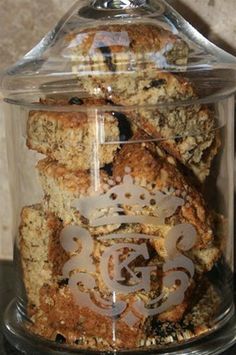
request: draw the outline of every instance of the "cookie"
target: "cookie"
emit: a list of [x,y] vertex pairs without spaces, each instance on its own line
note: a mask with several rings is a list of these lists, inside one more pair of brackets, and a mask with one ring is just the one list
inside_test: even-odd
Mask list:
[[[198,96],[196,90],[192,85],[190,81],[179,75],[150,69],[146,71],[134,73],[126,73],[121,75],[115,74],[112,79],[108,74],[100,77],[92,76],[84,77],[81,81],[88,92],[110,100],[116,105],[124,106],[123,111],[130,118],[131,122],[155,139],[159,145],[181,162],[185,166],[193,172],[200,182],[203,182],[209,174],[212,161],[219,149],[220,143],[219,133],[215,130],[217,126],[214,112],[205,105],[193,104],[184,105],[184,101],[188,101],[197,100]],[[96,87],[96,93],[93,91]]]
[[[95,313],[87,308],[80,307],[74,303],[74,299],[68,287],[64,286],[60,289],[51,287],[44,287],[41,291],[41,312],[35,315],[28,328],[34,333],[50,340],[69,345],[76,348],[85,349],[107,350],[120,349],[155,348],[159,346],[174,344],[180,344],[185,341],[193,339],[207,332],[211,331],[211,320],[220,305],[220,299],[213,285],[206,283],[204,291],[199,292],[197,300],[191,304],[183,319],[179,322],[175,322],[161,321],[156,319],[150,320],[143,320],[136,315],[136,323],[132,325],[125,322],[120,318],[110,318]],[[135,302],[135,295],[133,299],[130,303]],[[128,315],[129,308],[124,312]],[[49,307],[52,302],[55,307]]]
[[[120,134],[117,120],[111,113],[103,112],[98,114],[96,110],[86,110],[87,105],[97,105],[97,100],[82,100],[82,105],[78,106],[85,108],[81,112],[75,111],[70,112],[70,107],[75,106],[79,99],[75,97],[70,100],[72,106],[68,106],[68,111],[52,110],[50,111],[46,110],[31,111],[27,123],[27,146],[31,149],[55,159],[69,168],[75,170],[79,169],[86,170],[92,168],[96,168],[98,163],[101,167],[112,162],[116,151],[119,146],[116,142],[119,141]],[[62,99],[57,101],[48,99],[40,102],[49,105],[63,105],[66,101]],[[107,142],[111,142],[111,144],[104,144]]]
[[[128,167],[130,175],[133,180],[134,184],[138,184],[146,188],[150,193],[161,192],[165,195],[180,198],[180,205],[177,209],[177,218],[174,213],[172,219],[174,223],[176,217],[178,221],[191,223],[195,227],[198,234],[198,240],[197,244],[199,247],[208,245],[213,239],[213,235],[211,223],[211,216],[207,209],[203,198],[200,193],[191,186],[175,165],[175,161],[172,157],[166,158],[159,156],[154,143],[149,142],[137,143],[125,144],[119,152],[116,157],[113,168],[113,174],[115,179],[124,178]],[[149,205],[146,213],[158,213],[158,207],[153,200],[153,207]],[[127,212],[132,213],[132,209],[127,208]],[[145,214],[145,208],[140,212]],[[168,226],[167,222],[167,226],[164,220],[164,227]],[[135,135],[134,140],[137,139]]]
[[[92,172],[81,170],[71,170],[56,161],[50,159],[50,158],[46,158],[38,162],[37,167],[41,184],[45,195],[44,203],[45,209],[53,213],[63,221],[64,225],[73,224],[84,226],[86,228],[93,234],[101,234],[108,233],[120,227],[116,224],[105,224],[104,226],[92,227],[90,221],[81,215],[75,205],[76,201],[85,197],[95,197],[103,192],[106,188],[109,177],[105,171],[101,170],[100,175]],[[103,208],[102,205],[97,213],[105,217],[109,212],[109,208]]]
[[[166,104],[170,103],[174,104],[174,101],[180,101],[197,98],[196,91],[191,84],[190,81],[179,75],[159,70],[150,69],[137,72],[130,72],[119,74],[105,74],[101,76],[91,75],[79,78],[79,82],[84,86],[84,90],[95,97],[112,101],[116,105],[124,106],[124,113],[125,111],[125,107],[133,106],[133,111],[143,105],[156,105],[161,103]],[[146,109],[150,109],[147,106]]]
[[[189,239],[191,233],[195,234],[196,241],[188,253],[193,258],[200,269],[210,270],[215,262],[221,254],[219,249],[216,244],[213,228],[212,216],[208,209],[202,196],[186,179],[179,170],[173,157],[169,157],[165,154],[160,157],[160,147],[157,151],[155,144],[151,142],[144,143],[132,143],[124,145],[116,157],[114,164],[113,171],[114,179],[127,179],[127,167],[129,172],[130,184],[138,185],[144,188],[147,192],[144,194],[142,208],[138,210],[137,206],[130,206],[128,197],[123,207],[126,214],[135,217],[138,221],[138,215],[143,215],[141,224],[143,233],[153,236],[153,244],[158,254],[164,258],[168,255],[166,240],[171,235],[173,228],[176,228],[176,233],[182,234],[183,231],[178,230],[178,225],[191,225],[192,231],[188,230]],[[130,202],[132,199],[132,190],[130,186]],[[148,217],[143,216],[154,216],[153,221]]]
[[73,71],[77,73],[90,72],[95,75],[99,74],[103,75],[104,72],[116,72],[136,70],[142,70],[147,67],[162,68],[171,65],[186,65],[189,51],[188,44],[177,35],[154,24],[142,22],[138,24],[132,23],[121,23],[101,25],[95,27],[85,28],[78,32],[69,34],[64,38],[66,48],[63,54],[72,60],[73,64]]
[[46,283],[51,284],[57,280],[62,272],[62,267],[68,258],[60,243],[59,236],[63,226],[61,222],[54,214],[43,211],[42,205],[39,204],[22,208],[21,217],[21,222],[19,230],[19,242],[18,240],[23,276],[23,280],[26,292],[28,303],[28,308],[31,312],[34,308],[39,306],[39,289]]
[[[99,349],[104,348],[110,350],[114,343],[112,328],[115,332],[116,342],[117,347],[133,348],[137,342],[137,337],[140,338],[139,334],[143,332],[148,325],[144,326],[144,320],[137,317],[137,325],[131,326],[119,318],[115,319],[95,312],[87,307],[83,307],[75,303],[74,298],[70,290],[67,286],[58,289],[49,286],[41,289],[41,312],[35,315],[32,319],[32,323],[30,326],[30,330],[37,334],[52,340],[57,340],[57,334],[61,334],[65,340],[65,343],[76,346],[87,346],[88,343],[86,339],[94,339],[92,349],[95,345]],[[52,302],[55,307],[49,307]]]
[[195,176],[200,183],[204,183],[207,177],[210,173],[211,166],[214,158],[218,152],[221,142],[219,131],[216,130],[216,123],[214,117],[214,113],[205,106],[195,105],[186,106],[167,109],[161,108],[150,110],[140,109],[137,115],[137,120],[135,120],[144,131],[157,140],[157,145],[164,149],[168,153],[174,157]]

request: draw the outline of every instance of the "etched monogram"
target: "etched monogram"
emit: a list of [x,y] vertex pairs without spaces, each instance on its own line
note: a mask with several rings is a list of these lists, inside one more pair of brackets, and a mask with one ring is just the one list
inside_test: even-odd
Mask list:
[[[138,233],[131,233],[119,231],[111,234],[103,235],[94,239],[86,229],[77,225],[69,225],[61,231],[61,243],[64,249],[71,254],[71,258],[65,264],[63,268],[63,277],[68,278],[71,291],[77,304],[83,307],[87,307],[100,314],[110,317],[118,316],[122,317],[122,313],[128,307],[125,296],[139,292],[144,292],[148,293],[151,289],[151,275],[157,271],[157,266],[148,264],[150,257],[147,241],[154,241],[161,237]],[[73,205],[83,217],[87,218],[89,225],[95,227],[110,224],[129,224],[165,225],[165,219],[172,216],[178,208],[184,205],[184,199],[173,195],[173,190],[171,193],[158,191],[151,192],[144,188],[135,184],[130,174],[130,169],[126,167],[126,175],[115,183],[111,181],[108,191],[99,195],[81,198],[74,201]],[[136,300],[132,306],[134,311],[143,316],[151,316],[159,314],[167,310],[171,307],[182,303],[186,292],[194,275],[194,263],[182,253],[192,249],[196,242],[196,229],[190,224],[185,223],[169,227],[163,243],[166,251],[166,256],[162,268],[163,277],[162,284],[162,292],[156,297],[144,301],[141,297]],[[102,296],[96,281],[97,274],[110,295]],[[136,316],[130,312],[124,318],[125,322],[131,325],[136,322]],[[98,265],[94,264],[93,254],[97,247],[99,251]],[[126,214],[123,206],[131,206],[133,213]],[[152,213],[149,215],[146,208],[151,208]],[[121,301],[120,295],[124,296]]]
[[[105,251],[102,258],[100,265],[100,271],[104,281],[109,289],[113,291],[118,292],[125,294],[141,290],[150,291],[150,274],[152,270],[155,270],[155,267],[136,267],[134,271],[128,266],[140,256],[142,256],[147,260],[149,259],[149,255],[148,250],[146,244],[136,245],[137,244],[127,243],[123,244],[119,243],[112,246]],[[125,285],[121,283],[126,279],[121,275],[124,271],[128,272],[134,285]],[[114,275],[112,279],[110,276],[108,270],[108,266],[110,259],[113,259],[114,267]],[[129,254],[125,260],[120,261],[120,257],[125,253],[123,251],[125,248],[130,250]],[[141,273],[140,278],[136,275]]]

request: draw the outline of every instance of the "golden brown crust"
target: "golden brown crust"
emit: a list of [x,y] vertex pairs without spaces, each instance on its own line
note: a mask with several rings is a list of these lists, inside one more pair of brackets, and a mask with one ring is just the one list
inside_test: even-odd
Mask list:
[[[39,161],[37,165],[37,169],[42,177],[46,176],[58,182],[58,185],[65,191],[78,194],[81,196],[88,193],[88,190],[93,188],[92,184],[92,180],[90,175],[88,171],[81,170],[73,171],[67,168],[63,165],[54,160],[51,160],[50,158],[46,158]],[[104,175],[105,178],[105,172]]]
[[[100,338],[104,339],[111,349],[114,342],[112,332],[112,325],[114,325],[114,321],[112,318],[106,317],[94,312],[88,308],[79,307],[74,301],[73,295],[68,287],[58,288],[45,285],[41,290],[41,306],[40,311],[32,320],[35,320],[35,324],[31,326],[31,330],[45,337],[56,338],[56,334],[59,333],[68,336],[68,332],[74,335],[67,340],[75,345],[75,341],[83,336],[88,337]],[[137,347],[140,335],[144,329],[142,329],[143,320],[139,318],[135,326],[132,327],[118,318],[115,322],[116,340],[118,348],[133,348]],[[40,318],[40,313],[43,315]]]
[[[101,43],[101,47],[106,44],[111,40],[111,36],[114,32],[114,38],[117,34],[117,45],[113,41],[112,50],[113,53],[118,53],[126,51],[132,49],[135,53],[138,52],[142,53],[148,50],[154,50],[158,51],[166,45],[175,42],[180,41],[180,38],[170,32],[148,23],[142,24],[127,24],[121,23],[123,24],[117,24],[96,26],[95,28],[89,28],[82,31],[87,34],[84,40],[80,46],[82,52],[86,54],[90,52],[92,47],[94,43],[95,36],[99,35],[99,39]],[[129,39],[129,47],[124,41],[122,46],[122,36],[125,31],[128,35]],[[74,39],[74,37],[78,36],[78,32],[75,36],[73,34],[68,36],[68,39]]]
[[183,317],[184,314],[189,306],[190,299],[186,300],[185,300],[179,305],[174,307],[169,310],[164,312],[158,316],[158,320],[162,322],[176,322],[180,321]]
[[[199,293],[199,297],[196,302],[191,304],[188,311],[181,322],[156,321],[146,322],[140,318],[134,326],[127,325],[119,318],[115,320],[97,314],[86,308],[82,308],[76,305],[70,290],[66,287],[61,288],[46,286],[41,289],[41,310],[32,319],[33,323],[28,327],[32,332],[52,340],[56,340],[59,334],[66,344],[79,348],[89,348],[99,350],[111,350],[115,346],[116,349],[133,349],[141,347],[145,347],[165,345],[172,343],[179,343],[193,338],[211,330],[210,320],[218,309],[220,301],[218,296],[212,285],[206,282],[204,290]],[[115,332],[115,341],[114,338],[114,330]]]

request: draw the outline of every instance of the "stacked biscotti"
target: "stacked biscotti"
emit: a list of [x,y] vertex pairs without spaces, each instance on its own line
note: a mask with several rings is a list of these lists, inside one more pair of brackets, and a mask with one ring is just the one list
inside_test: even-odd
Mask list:
[[[220,304],[220,298],[207,276],[221,256],[220,246],[223,235],[216,234],[216,217],[209,208],[201,191],[220,146],[220,138],[217,132],[214,111],[206,105],[195,104],[187,105],[180,103],[198,99],[198,93],[189,80],[182,75],[161,70],[164,60],[166,65],[186,65],[188,58],[188,46],[182,39],[166,30],[150,24],[131,25],[127,24],[101,26],[68,36],[65,40],[72,43],[80,36],[79,44],[66,47],[72,51],[74,70],[83,71],[83,62],[92,74],[80,76],[80,83],[88,94],[86,98],[76,96],[45,98],[40,100],[43,109],[30,111],[27,123],[27,148],[44,154],[45,158],[37,162],[38,181],[44,192],[44,199],[37,205],[22,208],[19,243],[31,331],[47,339],[77,347],[106,350],[113,349],[133,349],[143,347],[159,346],[186,341],[210,330],[210,326]],[[119,39],[119,45],[114,45],[111,38]],[[181,295],[177,291],[185,285]],[[124,36],[130,40],[123,43]],[[85,62],[78,59],[87,57]]]

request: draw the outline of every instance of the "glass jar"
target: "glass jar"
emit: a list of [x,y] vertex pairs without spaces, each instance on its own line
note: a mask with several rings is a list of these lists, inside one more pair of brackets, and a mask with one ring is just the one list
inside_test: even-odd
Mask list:
[[14,259],[17,272],[16,284],[17,295],[5,312],[5,333],[8,340],[18,348],[31,354],[110,353],[211,354],[218,354],[236,341],[233,289],[233,194],[234,126],[235,58],[209,43],[164,1],[100,1],[89,3],[78,1],[53,30],[28,54],[2,77],[2,87],[4,92],[11,188],[14,213]]

